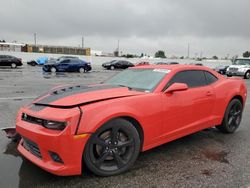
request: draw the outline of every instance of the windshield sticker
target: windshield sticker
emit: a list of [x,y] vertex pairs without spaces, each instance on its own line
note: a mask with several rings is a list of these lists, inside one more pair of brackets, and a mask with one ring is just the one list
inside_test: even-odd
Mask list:
[[172,70],[164,69],[154,69],[153,71],[155,72],[168,73]]

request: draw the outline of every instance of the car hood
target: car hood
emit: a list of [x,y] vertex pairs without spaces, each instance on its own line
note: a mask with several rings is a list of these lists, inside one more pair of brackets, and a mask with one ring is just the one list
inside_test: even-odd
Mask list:
[[61,87],[54,89],[38,98],[33,101],[33,104],[38,105],[55,107],[68,108],[76,107],[76,106],[88,104],[95,102],[112,99],[133,96],[145,94],[144,92],[134,91],[136,90],[131,90],[125,87],[100,84],[99,85],[85,86],[77,85],[73,86]]

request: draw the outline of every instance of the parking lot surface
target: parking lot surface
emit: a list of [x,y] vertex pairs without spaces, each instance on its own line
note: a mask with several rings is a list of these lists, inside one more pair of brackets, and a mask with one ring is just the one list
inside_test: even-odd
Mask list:
[[[10,187],[233,187],[250,187],[250,130],[249,126],[250,118],[250,99],[248,98],[240,127],[235,134],[222,134],[213,128],[196,133],[166,144],[151,150],[141,153],[133,168],[127,172],[117,176],[103,178],[94,175],[86,170],[81,176],[67,177],[61,177],[55,176],[44,171],[19,155],[16,149],[16,144],[7,139],[1,131],[0,136],[0,185],[5,188]],[[117,73],[118,71],[103,70],[100,66],[93,66],[92,72],[82,74],[78,73],[43,74],[41,67],[30,67],[26,65],[21,68],[17,69],[0,68],[0,127],[14,126],[16,113],[20,107],[31,102],[36,97],[55,86],[63,84],[73,84],[71,83],[83,84],[98,83]],[[245,80],[248,87],[248,93],[250,93],[250,80]]]

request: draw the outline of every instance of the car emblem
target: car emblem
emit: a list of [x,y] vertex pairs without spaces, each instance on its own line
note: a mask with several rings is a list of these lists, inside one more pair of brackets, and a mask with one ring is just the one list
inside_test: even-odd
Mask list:
[[23,119],[27,119],[27,114],[25,113],[23,113]]

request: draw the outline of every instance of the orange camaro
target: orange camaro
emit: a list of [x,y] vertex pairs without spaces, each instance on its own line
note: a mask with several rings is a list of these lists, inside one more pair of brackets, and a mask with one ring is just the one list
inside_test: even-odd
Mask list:
[[191,65],[147,65],[131,68],[119,73],[101,84],[84,86],[76,85],[57,87],[35,100],[30,104],[20,109],[16,123],[16,129],[22,138],[18,145],[18,149],[22,155],[45,170],[57,175],[75,175],[83,173],[83,163],[94,173],[101,176],[116,175],[129,169],[136,160],[140,152],[207,128],[216,126],[221,132],[232,133],[239,127],[247,95],[246,84],[239,78],[227,78],[206,67]]

